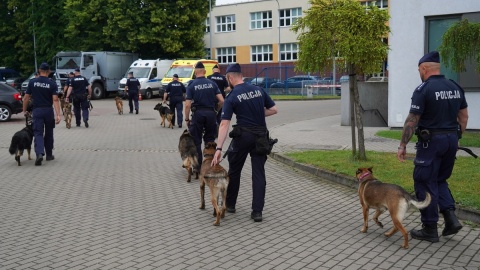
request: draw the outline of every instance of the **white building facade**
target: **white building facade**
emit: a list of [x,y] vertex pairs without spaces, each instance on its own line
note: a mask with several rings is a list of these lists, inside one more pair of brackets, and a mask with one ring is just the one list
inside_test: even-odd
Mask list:
[[[472,22],[480,22],[480,0],[458,0],[454,1],[448,0],[389,0],[391,34],[389,36],[390,51],[388,58],[389,83],[388,90],[388,126],[393,127],[403,127],[405,119],[408,114],[413,91],[421,82],[418,71],[418,60],[427,52],[437,50],[444,32],[455,22],[465,18]],[[469,114],[468,129],[480,129],[480,74],[476,72],[474,64],[467,64],[467,72],[461,73],[456,73],[442,66],[442,72],[446,77],[457,81],[466,92]]]

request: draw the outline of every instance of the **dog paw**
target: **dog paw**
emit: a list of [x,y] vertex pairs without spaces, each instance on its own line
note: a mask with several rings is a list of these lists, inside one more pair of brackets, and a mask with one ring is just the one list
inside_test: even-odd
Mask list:
[[213,225],[216,226],[220,226],[220,223],[218,222],[214,222]]
[[205,209],[205,205],[202,205],[198,208],[201,209],[203,209],[201,210]]
[[408,243],[407,245],[402,245],[402,248],[406,249],[410,248],[409,247]]
[[361,230],[359,230],[363,233],[366,233],[368,228],[364,227],[363,226]]

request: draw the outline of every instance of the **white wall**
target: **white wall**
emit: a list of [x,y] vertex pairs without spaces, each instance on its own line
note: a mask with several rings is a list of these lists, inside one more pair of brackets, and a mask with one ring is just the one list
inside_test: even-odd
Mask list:
[[[409,110],[412,94],[414,90],[421,82],[418,72],[418,60],[424,55],[425,41],[425,16],[432,16],[465,13],[480,11],[480,0],[390,0],[389,2],[391,19],[390,20],[391,33],[389,36],[389,43],[391,47],[388,58],[389,68],[388,122],[390,127],[402,127]],[[469,121],[467,129],[480,129],[480,92],[467,92],[466,97],[469,107]]]

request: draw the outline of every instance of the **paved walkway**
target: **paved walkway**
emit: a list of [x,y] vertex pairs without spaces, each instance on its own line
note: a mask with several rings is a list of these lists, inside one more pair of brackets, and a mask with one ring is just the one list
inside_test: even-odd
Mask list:
[[[23,158],[24,166],[18,167],[7,151],[12,134],[23,127],[23,119],[16,115],[12,122],[0,124],[0,209],[0,269],[450,269],[480,269],[480,229],[467,226],[454,237],[441,237],[439,244],[411,239],[408,251],[401,248],[402,238],[399,233],[387,239],[382,234],[391,227],[389,215],[382,216],[386,229],[372,225],[366,234],[360,233],[362,222],[360,205],[355,191],[292,169],[269,158],[266,168],[268,177],[266,204],[263,223],[255,223],[250,219],[251,191],[249,161],[245,165],[236,214],[227,214],[220,227],[213,227],[212,207],[207,205],[207,210],[199,210],[199,188],[197,180],[187,183],[185,170],[181,168],[177,144],[182,130],[160,128],[158,112],[152,109],[158,100],[144,100],[139,115],[116,115],[114,103],[111,99],[94,102],[89,129],[79,128],[66,129],[63,123],[55,129],[55,160],[38,167]],[[321,130],[313,126],[324,120],[335,128],[335,117],[280,124],[272,128],[272,133],[280,139],[279,150],[299,149],[303,146],[288,143],[301,136],[304,146],[317,145],[348,147],[348,142],[341,141],[339,133],[326,133],[320,136]],[[404,223],[408,231],[419,226],[418,212],[412,211],[406,215]],[[277,117],[281,120],[285,114],[280,113]]]

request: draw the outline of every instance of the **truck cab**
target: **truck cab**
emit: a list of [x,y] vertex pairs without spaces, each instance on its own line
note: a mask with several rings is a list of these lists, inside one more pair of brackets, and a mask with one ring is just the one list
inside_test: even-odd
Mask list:
[[158,59],[154,60],[144,60],[140,59],[135,61],[134,61],[128,69],[124,76],[120,81],[118,91],[124,91],[128,75],[129,72],[133,72],[133,76],[139,80],[140,84],[140,93],[146,98],[144,99],[149,99],[153,97],[153,95],[158,95],[163,96],[164,88],[161,81],[170,67],[173,60],[162,60]]
[[183,83],[186,87],[190,81],[194,79],[194,68],[197,63],[201,62],[204,64],[206,72],[205,76],[209,76],[209,75],[213,74],[212,68],[219,63],[215,60],[205,59],[180,59],[172,62],[170,68],[166,74],[162,81],[162,84],[165,88],[173,79],[173,75],[176,74],[179,76],[179,81]]

